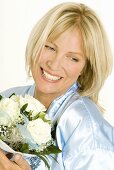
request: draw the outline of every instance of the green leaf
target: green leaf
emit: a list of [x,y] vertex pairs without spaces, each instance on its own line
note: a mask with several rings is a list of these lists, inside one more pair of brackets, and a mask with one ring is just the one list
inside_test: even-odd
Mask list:
[[37,155],[43,162],[44,160],[45,165],[47,166],[48,170],[50,170],[50,166],[48,162],[48,159],[43,152],[41,153],[42,152],[38,152],[35,150],[29,150],[29,154]]
[[21,109],[22,114],[26,109],[28,105],[28,103],[27,103],[23,105]]
[[45,115],[45,113],[44,112],[40,112],[39,114],[39,118],[44,119]]
[[41,118],[43,121],[45,117],[45,112],[38,112],[33,118],[32,116],[32,120],[37,120],[35,119]]
[[50,170],[50,166],[48,162],[48,158],[46,156],[42,155],[38,155],[39,158],[44,161],[45,165],[46,167],[47,165],[48,170]]
[[25,143],[21,145],[20,148],[20,152],[27,153],[29,153],[29,145],[26,143]]
[[[39,152],[35,150],[29,150],[28,146],[29,147],[26,143],[25,146],[24,144],[22,149],[23,151],[22,152],[36,155],[42,160],[43,160],[48,169],[49,170],[50,170],[50,167],[48,157],[45,155],[54,154],[56,154],[61,152],[61,151],[57,146],[53,145],[53,144],[48,147],[41,152]],[[58,163],[58,161],[51,155],[50,156]]]
[[40,112],[39,115],[39,119],[40,117],[43,121],[48,123],[51,124],[51,120],[49,120],[45,118],[46,114],[46,112]]
[[0,96],[0,100],[3,98],[1,94]]
[[52,154],[57,154],[62,152],[58,147],[52,144],[53,145],[48,146],[44,151],[43,149],[43,153],[47,155]]
[[33,118],[32,116],[32,120],[35,120],[39,118],[39,113],[37,113]]
[[43,112],[39,112],[33,117],[31,116],[33,121],[34,120],[35,120],[39,118],[43,120],[43,121],[48,123],[51,124],[51,120],[47,120],[45,117],[46,113],[45,111]]
[[59,165],[59,163],[56,159],[56,158],[51,155],[49,156],[53,158],[51,159],[54,159],[56,163],[58,163]]

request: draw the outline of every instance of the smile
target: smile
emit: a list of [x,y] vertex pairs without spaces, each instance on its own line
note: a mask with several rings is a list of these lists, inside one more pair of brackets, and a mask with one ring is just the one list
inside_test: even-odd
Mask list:
[[56,76],[54,76],[50,74],[43,70],[41,71],[43,71],[43,75],[46,79],[54,81],[60,80],[61,78],[62,77]]

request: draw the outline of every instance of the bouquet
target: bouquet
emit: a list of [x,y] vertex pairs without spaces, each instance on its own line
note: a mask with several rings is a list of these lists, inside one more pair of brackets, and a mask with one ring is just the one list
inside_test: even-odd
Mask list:
[[53,126],[52,122],[51,121],[46,113],[46,108],[37,100],[31,96],[29,95],[25,95],[25,97],[13,94],[8,98],[6,98],[0,95],[0,141],[5,144],[7,144],[8,148],[10,148],[17,152],[19,152],[29,154],[36,155],[45,162],[46,166],[50,169],[50,166],[48,160],[47,155],[60,153],[61,151],[58,147],[54,145],[54,141],[51,134],[51,130]]

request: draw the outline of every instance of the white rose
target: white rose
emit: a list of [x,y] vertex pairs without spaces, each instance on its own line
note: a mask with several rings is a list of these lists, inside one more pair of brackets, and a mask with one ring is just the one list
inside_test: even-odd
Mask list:
[[0,112],[5,114],[8,115],[7,118],[10,119],[8,118],[9,116],[11,120],[9,121],[15,122],[18,118],[20,114],[20,111],[18,103],[14,101],[10,98],[3,98],[0,102]]
[[45,106],[36,99],[33,97],[29,95],[25,95],[25,97],[24,98],[20,96],[20,105],[21,107],[26,104],[28,103],[28,105],[26,109],[26,111],[30,112],[31,110],[32,112],[32,117],[39,113],[39,112],[46,111],[46,110]]
[[0,111],[0,125],[9,126],[9,127],[13,125],[11,124],[13,123],[11,119],[8,114],[4,114],[6,113]]
[[46,122],[45,122],[41,119],[40,118],[29,122],[27,128],[29,131],[35,142],[39,145],[40,145],[44,143],[44,144],[50,140],[51,140],[51,125]]

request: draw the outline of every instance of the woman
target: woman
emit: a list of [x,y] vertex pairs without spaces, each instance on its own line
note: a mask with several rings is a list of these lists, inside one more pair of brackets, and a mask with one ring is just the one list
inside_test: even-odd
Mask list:
[[[36,25],[32,31],[27,45],[26,54],[26,65],[29,76],[32,74],[35,84],[31,86],[18,87],[7,90],[1,94],[5,96],[9,96],[14,93],[21,95],[29,94],[33,96],[45,105],[49,111],[46,111],[56,126],[56,131],[55,141],[62,152],[54,157],[58,160],[58,164],[49,157],[51,168],[53,170],[63,169],[68,170],[76,169],[77,170],[112,170],[114,166],[114,130],[109,123],[105,121],[101,115],[102,113],[102,109],[98,102],[99,93],[106,79],[111,72],[112,66],[112,55],[106,35],[102,25],[99,19],[93,10],[82,4],[74,3],[65,3],[58,5],[49,11]],[[37,158],[28,160],[32,167],[32,169],[46,169],[44,163]],[[5,161],[0,163],[0,167],[5,170],[5,163],[8,159],[3,155]],[[17,161],[13,166],[19,166],[20,169],[26,170],[28,165],[21,167]],[[12,162],[7,162],[11,168]],[[24,159],[22,165],[24,164]],[[13,167],[12,170],[16,168]]]

